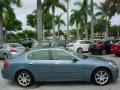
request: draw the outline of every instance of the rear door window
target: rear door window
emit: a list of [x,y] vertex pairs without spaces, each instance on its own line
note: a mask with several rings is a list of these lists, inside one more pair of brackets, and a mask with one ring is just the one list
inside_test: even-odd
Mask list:
[[10,44],[9,43],[10,47],[15,48],[20,47],[24,47],[20,44]]
[[87,44],[87,42],[86,41],[82,41],[79,43],[83,44]]
[[39,51],[35,51],[31,53],[28,54],[27,57],[29,60],[49,60],[49,57],[48,50],[41,50]]

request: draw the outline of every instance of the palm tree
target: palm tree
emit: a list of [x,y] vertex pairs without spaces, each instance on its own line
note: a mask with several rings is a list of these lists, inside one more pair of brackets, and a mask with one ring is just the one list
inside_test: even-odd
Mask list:
[[63,19],[61,19],[62,14],[55,16],[55,22],[58,27],[58,39],[60,39],[60,35],[59,30],[60,32],[60,27],[61,25],[65,25],[65,23]]
[[69,36],[69,4],[70,0],[65,0],[67,3],[67,39]]
[[20,0],[0,0],[0,43],[1,45],[4,41],[3,34],[3,12],[6,10],[10,12],[12,9],[12,5],[15,5],[19,7],[21,6],[21,4]]
[[42,16],[42,4],[41,0],[37,0],[37,37],[39,45],[41,46],[42,38],[43,26],[42,28],[43,24],[42,26],[42,19],[43,21]]
[[106,29],[105,38],[106,40],[109,36],[108,33],[109,35],[109,30],[108,32],[109,28],[109,24],[110,20],[115,13],[116,12],[112,10],[107,7],[106,6],[104,3],[101,3],[99,7],[98,5],[98,9],[100,10],[97,14],[96,12],[96,16],[101,16],[101,19],[104,19],[106,22],[105,27]]
[[83,22],[83,18],[80,16],[82,16],[80,12],[82,11],[80,10],[72,10],[73,13],[72,14],[70,18],[70,21],[71,25],[76,24],[77,30],[77,39],[80,39],[80,35],[79,30],[80,29],[79,26],[81,26]]
[[[80,6],[81,8],[81,12],[80,12],[82,15],[84,24],[85,34],[85,38],[88,39],[88,27],[87,29],[88,25],[87,26],[88,18],[88,10],[89,12],[88,8],[89,8],[88,4],[88,0],[84,0],[82,5],[80,2],[77,2],[74,4]],[[83,7],[81,7],[81,6],[82,6]]]
[[53,35],[53,39],[55,39],[55,7],[62,9],[63,11],[67,11],[66,10],[65,6],[60,3],[59,0],[45,0],[44,4],[43,5],[45,8],[45,10],[50,10],[48,9],[52,8],[52,23]]
[[[106,6],[111,9],[113,12],[116,12],[117,14],[120,14],[120,0],[106,0],[105,3]],[[118,30],[117,30],[117,36],[119,37],[119,28],[118,28]],[[119,21],[120,22],[120,21]],[[119,26],[118,26],[119,27]]]

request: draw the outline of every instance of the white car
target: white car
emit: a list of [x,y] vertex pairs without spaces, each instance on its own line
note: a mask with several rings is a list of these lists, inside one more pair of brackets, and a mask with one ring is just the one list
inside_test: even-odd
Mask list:
[[26,48],[20,44],[18,43],[3,43],[5,44],[0,44],[0,58],[9,57],[13,57],[20,54],[25,52]]
[[93,42],[89,40],[77,40],[72,42],[68,44],[67,43],[67,48],[76,52],[80,53],[84,52],[88,52],[89,45],[92,44],[93,44]]

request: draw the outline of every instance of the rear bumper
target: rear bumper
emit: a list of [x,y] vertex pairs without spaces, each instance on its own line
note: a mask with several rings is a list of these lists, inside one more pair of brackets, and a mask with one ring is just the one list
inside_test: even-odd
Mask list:
[[120,50],[111,49],[112,54],[116,54],[120,55]]
[[14,80],[14,76],[12,72],[6,69],[2,69],[1,72],[3,78],[9,80]]

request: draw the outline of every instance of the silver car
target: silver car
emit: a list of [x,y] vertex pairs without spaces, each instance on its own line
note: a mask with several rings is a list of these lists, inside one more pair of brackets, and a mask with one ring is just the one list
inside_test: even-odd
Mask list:
[[13,57],[22,53],[25,51],[25,46],[24,48],[21,44],[17,43],[3,43],[5,44],[1,44],[0,47],[0,58],[9,57]]

